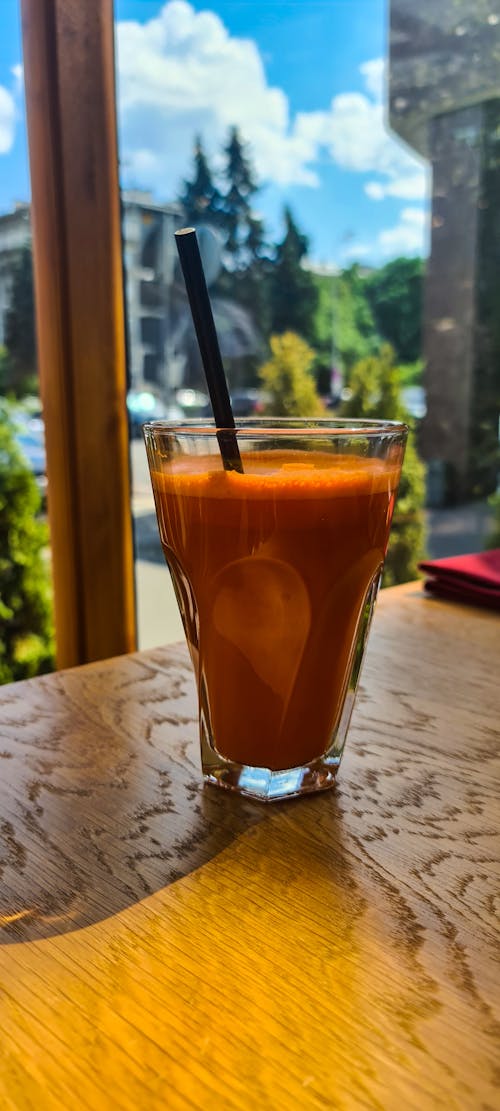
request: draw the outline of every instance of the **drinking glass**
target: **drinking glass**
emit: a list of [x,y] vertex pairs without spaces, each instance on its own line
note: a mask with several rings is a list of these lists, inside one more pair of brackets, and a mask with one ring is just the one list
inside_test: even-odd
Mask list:
[[[248,419],[237,421],[236,433],[223,432],[208,421],[155,422],[145,425],[145,440],[162,546],[176,592],[198,687],[202,770],[206,781],[263,800],[273,800],[331,787],[340,764],[374,604],[382,572],[408,431],[402,423],[378,421]],[[225,469],[218,444],[222,434],[236,436],[243,469]]]

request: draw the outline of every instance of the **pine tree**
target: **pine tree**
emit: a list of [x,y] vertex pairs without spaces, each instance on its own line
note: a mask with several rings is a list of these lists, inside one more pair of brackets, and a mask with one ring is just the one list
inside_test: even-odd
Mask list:
[[15,442],[13,425],[5,403],[0,411],[0,683],[26,678],[53,667],[53,641],[48,570],[43,553],[48,541],[46,526],[39,520],[40,496],[33,475],[25,463]]
[[[424,516],[425,480],[425,470],[416,450],[414,433],[410,431],[392,526],[384,573],[384,585],[388,586],[414,579],[418,576],[418,562],[424,558],[425,534]],[[386,344],[381,347],[379,354],[360,360],[353,368],[350,381],[351,398],[343,404],[341,416],[349,418],[400,420],[409,421],[401,400],[398,369],[394,364],[394,353],[390,345]]]
[[[215,287],[216,294],[236,302],[247,310],[253,319],[255,330],[262,337],[269,335],[271,322],[270,317],[269,273],[272,268],[271,256],[272,250],[266,240],[263,220],[252,210],[252,200],[258,189],[255,173],[250,160],[247,147],[236,128],[232,128],[224,152],[226,160],[224,175],[226,190],[222,198],[218,224],[225,239],[223,266]],[[251,356],[247,361],[245,373],[249,381],[254,382],[257,369],[257,361]]]
[[323,412],[322,404],[318,396],[311,370],[316,354],[302,338],[291,331],[279,336],[272,336],[270,340],[271,359],[262,366],[259,372],[260,381],[264,390],[269,395],[269,401],[266,407],[268,414],[274,417],[316,417]]
[[271,280],[271,327],[273,332],[279,334],[291,329],[310,342],[314,342],[315,328],[315,318],[318,302],[318,290],[313,275],[302,268],[302,260],[306,255],[308,247],[307,237],[300,232],[289,208],[284,208],[285,234],[283,241],[278,245]]
[[31,247],[25,246],[13,270],[9,307],[6,314],[5,329],[5,346],[7,353],[3,385],[6,393],[12,393],[19,398],[31,393],[38,393],[35,330],[35,314]]
[[184,190],[179,199],[184,209],[186,223],[196,226],[203,222],[218,223],[220,219],[221,197],[219,191],[214,183],[207,159],[203,148],[201,136],[196,136],[194,150],[194,169],[193,180],[184,180]]
[[227,187],[222,204],[222,225],[226,235],[226,250],[231,256],[232,268],[245,268],[255,257],[255,247],[260,250],[262,238],[261,229],[252,214],[251,201],[258,189],[257,183],[245,144],[242,140],[237,127],[231,127],[228,142],[225,148],[226,164],[224,175]]

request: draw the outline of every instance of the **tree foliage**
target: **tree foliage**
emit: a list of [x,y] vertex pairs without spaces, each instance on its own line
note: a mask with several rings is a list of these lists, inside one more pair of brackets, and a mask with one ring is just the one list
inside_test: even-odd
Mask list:
[[398,362],[413,363],[421,356],[421,336],[423,277],[423,259],[400,257],[389,262],[366,278],[365,287],[367,299],[372,311],[378,333],[382,339],[390,343],[394,348]]
[[314,343],[320,365],[330,367],[335,366],[343,372],[344,378],[348,382],[351,369],[357,361],[375,352],[380,343],[370,306],[367,300],[363,280],[356,265],[339,274],[333,275],[313,275],[318,292],[318,301],[314,319]]
[[49,669],[53,666],[53,643],[49,575],[44,553],[48,540],[46,526],[39,520],[40,497],[34,477],[23,459],[15,442],[14,427],[5,402],[0,410],[0,683],[26,678]]
[[307,253],[308,245],[307,237],[300,232],[289,208],[284,209],[285,234],[281,243],[277,246],[270,283],[271,313],[271,328],[274,333],[283,333],[292,329],[309,342],[315,342],[315,316],[318,304],[318,290],[313,275],[302,267],[302,263]]
[[493,549],[500,548],[500,491],[491,496],[488,500],[493,513],[491,525],[485,541],[484,547],[487,549]]
[[[424,508],[425,490],[425,470],[416,450],[414,434],[410,430],[392,527],[384,574],[384,585],[388,586],[411,580],[418,576],[418,562],[424,558],[425,538]],[[350,384],[352,395],[343,405],[342,416],[350,418],[399,420],[407,419],[401,400],[398,369],[394,362],[394,353],[390,345],[383,345],[379,354],[362,360],[353,368]]]
[[219,191],[213,180],[212,174],[203,148],[201,136],[195,137],[193,176],[191,180],[185,180],[183,192],[179,198],[184,210],[186,223],[196,225],[202,222],[212,222],[218,225],[222,199]]
[[225,163],[223,174],[225,186],[221,206],[221,221],[226,239],[225,247],[231,259],[231,269],[245,267],[258,256],[262,243],[262,224],[252,213],[252,199],[259,188],[247,148],[236,127],[231,127],[227,144],[224,149]]
[[19,398],[31,393],[36,393],[38,389],[36,355],[34,295],[33,286],[32,255],[30,247],[24,247],[13,268],[9,307],[6,314],[5,327],[5,345],[7,357],[4,362],[2,387],[6,393],[11,393]]
[[8,391],[8,384],[10,369],[8,354],[4,346],[0,346],[0,396],[5,395]]
[[334,324],[336,342],[346,376],[347,382],[352,368],[358,360],[374,353],[380,343],[370,306],[366,297],[364,280],[360,274],[359,267],[355,264],[344,271],[337,279],[338,288],[335,305]]
[[260,368],[259,377],[263,388],[269,398],[266,410],[273,417],[314,417],[322,414],[323,408],[317,393],[311,370],[314,360],[314,352],[302,338],[293,332],[287,332],[282,335],[273,335],[270,340],[271,358]]

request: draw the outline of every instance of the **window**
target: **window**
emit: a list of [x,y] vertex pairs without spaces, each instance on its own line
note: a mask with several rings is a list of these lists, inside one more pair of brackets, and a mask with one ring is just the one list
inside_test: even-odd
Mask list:
[[[500,58],[500,19],[495,0],[444,0],[416,5],[409,0],[354,0],[350,5],[312,1],[290,5],[274,0],[250,5],[222,0],[207,4],[118,0],[116,10],[121,176],[124,204],[143,203],[143,264],[149,267],[138,299],[128,301],[129,327],[138,347],[130,356],[132,383],[153,382],[164,406],[178,405],[188,416],[208,400],[178,268],[171,252],[174,227],[183,222],[197,227],[234,407],[239,415],[281,402],[267,396],[261,371],[269,357],[270,336],[288,330],[296,332],[312,349],[308,367],[327,411],[390,417],[408,411],[414,428],[398,522],[398,549],[388,582],[412,577],[425,550],[435,557],[479,548],[487,539],[494,514],[487,501],[497,482],[500,351],[496,348],[494,260],[498,254],[495,191],[499,184],[497,83]],[[145,343],[152,309],[164,325],[164,347],[156,347],[158,364]],[[151,525],[143,503],[143,517],[135,522],[138,538]],[[171,251],[161,271],[161,241]],[[395,369],[397,390],[383,389]],[[373,378],[372,396],[366,401],[366,376]],[[137,312],[145,314],[141,333],[135,327]]]

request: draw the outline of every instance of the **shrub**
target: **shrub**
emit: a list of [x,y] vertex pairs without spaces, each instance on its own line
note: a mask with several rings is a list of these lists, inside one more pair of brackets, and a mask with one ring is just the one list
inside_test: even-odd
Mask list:
[[49,571],[44,552],[48,542],[47,528],[40,518],[41,499],[36,483],[15,442],[14,426],[5,401],[0,409],[0,683],[26,678],[50,669],[53,665],[53,638]]
[[486,537],[484,545],[485,549],[493,549],[500,548],[500,491],[489,497],[489,504],[493,511],[493,517],[490,530]]
[[[414,432],[410,429],[384,572],[384,587],[415,579],[418,574],[418,562],[425,557],[425,541],[424,503],[425,497],[425,470],[416,450]],[[383,345],[378,355],[360,360],[353,369],[350,382],[351,398],[343,404],[341,415],[352,418],[402,420],[409,421],[401,400],[399,372],[394,363],[394,354],[390,345]]]
[[269,398],[266,408],[269,414],[276,417],[315,417],[322,414],[323,406],[317,392],[311,370],[315,357],[315,353],[306,342],[293,332],[286,332],[282,335],[275,335],[270,338],[271,358],[260,368],[259,375],[261,383]]

